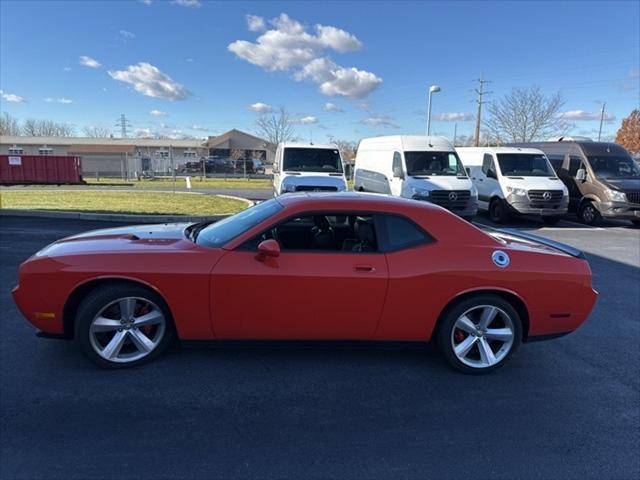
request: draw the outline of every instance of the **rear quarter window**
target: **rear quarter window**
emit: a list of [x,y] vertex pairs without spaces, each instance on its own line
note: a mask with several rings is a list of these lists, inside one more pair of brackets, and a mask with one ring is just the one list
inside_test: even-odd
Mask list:
[[385,251],[395,251],[410,248],[418,245],[431,243],[435,240],[419,226],[409,219],[399,215],[385,215],[381,218],[384,223],[383,233],[384,237],[383,242]]

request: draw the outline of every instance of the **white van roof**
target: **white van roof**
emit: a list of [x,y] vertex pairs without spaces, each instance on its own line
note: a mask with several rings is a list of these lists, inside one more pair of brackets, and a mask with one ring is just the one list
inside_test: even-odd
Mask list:
[[485,153],[502,154],[535,154],[544,155],[544,152],[535,148],[513,147],[457,147],[456,150],[459,153],[460,159],[465,166],[470,165],[482,165],[483,157]]
[[455,151],[453,145],[447,138],[440,136],[406,135],[394,135],[392,136],[381,136],[362,139],[359,144],[358,149],[391,149],[403,151],[427,151],[431,150],[438,151]]
[[279,147],[284,148],[299,148],[322,149],[327,149],[338,150],[337,145],[333,144],[318,144],[299,142],[283,142],[279,144]]

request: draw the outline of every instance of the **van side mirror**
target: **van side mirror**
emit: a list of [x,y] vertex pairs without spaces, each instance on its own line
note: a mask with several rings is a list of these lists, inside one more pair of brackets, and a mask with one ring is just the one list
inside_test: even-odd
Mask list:
[[581,168],[577,170],[576,175],[576,179],[581,181],[585,181],[586,179],[586,173],[585,169]]
[[393,176],[397,178],[404,179],[404,172],[403,172],[401,167],[400,166],[396,166],[394,167],[393,168]]
[[495,173],[492,169],[488,169],[486,174],[487,178],[492,178],[496,179],[497,178]]
[[273,239],[268,239],[261,242],[258,246],[258,253],[256,257],[257,260],[262,261],[269,257],[275,258],[280,256],[280,247],[277,241]]

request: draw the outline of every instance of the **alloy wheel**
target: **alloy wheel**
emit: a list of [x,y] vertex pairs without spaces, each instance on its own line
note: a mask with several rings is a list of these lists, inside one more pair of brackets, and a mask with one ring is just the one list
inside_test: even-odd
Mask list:
[[154,303],[145,298],[137,297],[123,297],[110,302],[97,313],[90,324],[89,331],[90,343],[95,352],[102,358],[111,362],[122,363],[134,362],[147,356],[161,343],[167,327],[167,323],[162,310]]
[[495,306],[489,305],[480,305],[467,310],[457,319],[451,332],[451,344],[455,355],[459,361],[470,367],[479,369],[492,367],[504,360],[509,353],[514,343],[515,330],[513,321],[505,311]]

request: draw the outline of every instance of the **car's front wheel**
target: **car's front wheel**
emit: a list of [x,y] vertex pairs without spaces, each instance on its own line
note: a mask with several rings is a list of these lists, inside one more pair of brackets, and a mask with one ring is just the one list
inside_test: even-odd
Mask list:
[[168,309],[162,297],[155,292],[142,286],[120,283],[101,286],[90,292],[81,303],[77,312],[75,326],[75,339],[84,354],[100,366],[111,368],[119,368],[136,365],[152,360],[166,348],[172,339],[174,332]]
[[520,345],[522,336],[522,324],[518,313],[510,303],[497,295],[489,294],[482,294],[466,298],[447,310],[439,323],[436,339],[440,350],[450,365],[456,369],[465,373],[476,374],[486,373],[502,366]]

